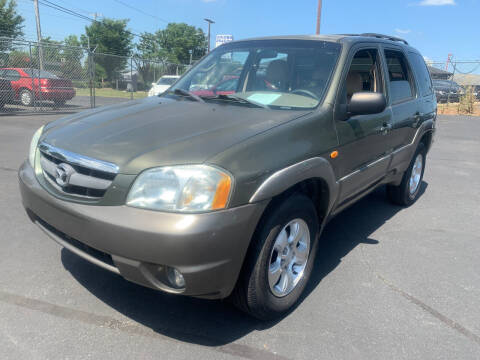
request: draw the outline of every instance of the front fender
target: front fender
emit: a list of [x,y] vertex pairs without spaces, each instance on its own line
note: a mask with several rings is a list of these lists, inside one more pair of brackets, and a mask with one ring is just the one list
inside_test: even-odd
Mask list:
[[338,196],[339,185],[335,178],[334,172],[329,162],[325,159],[321,157],[314,157],[292,165],[277,171],[270,176],[260,185],[252,196],[249,201],[251,203],[257,202],[271,198],[280,194],[291,187],[307,179],[321,179],[325,181],[328,187],[329,195],[328,213],[331,210]]

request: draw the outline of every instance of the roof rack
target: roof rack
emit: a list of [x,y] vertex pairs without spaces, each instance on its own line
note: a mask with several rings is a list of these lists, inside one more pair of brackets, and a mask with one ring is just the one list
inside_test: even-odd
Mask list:
[[393,41],[401,42],[405,44],[405,45],[409,45],[407,41],[401,38],[387,35],[374,33],[364,33],[360,34],[344,34],[347,36],[356,36],[373,37],[377,38],[382,39]]

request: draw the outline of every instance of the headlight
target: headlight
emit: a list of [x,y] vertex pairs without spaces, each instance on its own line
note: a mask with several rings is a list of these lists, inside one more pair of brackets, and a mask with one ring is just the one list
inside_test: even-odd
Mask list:
[[34,169],[35,167],[35,157],[38,144],[40,136],[41,136],[44,126],[42,126],[37,130],[33,136],[30,144],[29,155],[29,160],[30,164]]
[[185,166],[174,166],[154,168],[143,172],[136,179],[127,197],[127,205],[146,209],[179,212],[202,212],[222,209],[226,207],[229,199],[232,185],[232,177],[225,172],[213,167],[204,165],[187,165]]
[[439,89],[438,94],[443,95],[445,94],[445,92],[440,90]]

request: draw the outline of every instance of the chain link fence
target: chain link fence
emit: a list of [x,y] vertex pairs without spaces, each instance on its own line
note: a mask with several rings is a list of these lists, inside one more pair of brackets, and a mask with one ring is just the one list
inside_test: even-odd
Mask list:
[[439,113],[452,114],[458,113],[462,114],[480,114],[480,60],[463,61],[457,60],[449,60],[446,62],[428,62],[429,67],[437,100]]
[[187,70],[189,65],[174,64],[163,61],[145,60],[138,57],[127,57],[98,53],[82,48],[12,39],[0,38],[0,112],[73,112],[85,109],[118,103],[145,97],[154,93],[156,88],[154,84],[163,76],[168,75],[173,79]]
[[[148,96],[165,89],[165,85],[174,81],[176,76],[181,75],[188,69],[189,65],[175,64],[159,60],[148,60],[137,57],[128,57],[98,53],[79,47],[74,47],[6,38],[0,38],[0,112],[74,112],[79,110],[123,102]],[[449,60],[448,63],[428,61],[440,113],[445,109],[449,112],[453,109],[459,112],[472,113],[480,110],[480,60],[474,61]],[[158,86],[153,85],[162,77],[169,74],[169,79],[161,80]]]

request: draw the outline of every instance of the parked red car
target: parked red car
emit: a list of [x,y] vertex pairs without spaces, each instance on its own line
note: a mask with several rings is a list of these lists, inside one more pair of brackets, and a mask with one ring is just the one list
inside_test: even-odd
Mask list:
[[199,96],[206,96],[225,95],[229,95],[235,93],[238,85],[239,76],[232,76],[224,79],[214,86],[210,88],[206,89],[192,90],[191,92]]
[[42,70],[26,68],[0,68],[0,77],[10,80],[12,88],[14,92],[14,99],[21,102],[24,106],[31,106],[34,101],[53,101],[57,106],[64,105],[66,101],[70,100],[74,97],[76,93],[71,81],[66,79],[61,79],[49,72]]

